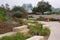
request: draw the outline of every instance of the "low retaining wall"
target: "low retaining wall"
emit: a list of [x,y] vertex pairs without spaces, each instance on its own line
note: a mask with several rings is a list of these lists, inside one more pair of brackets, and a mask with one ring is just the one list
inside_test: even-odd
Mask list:
[[60,19],[60,15],[30,15],[28,16],[32,16],[36,19],[40,17],[41,16],[47,18],[51,18]]
[[32,37],[25,40],[44,40],[44,37],[42,36],[34,36]]

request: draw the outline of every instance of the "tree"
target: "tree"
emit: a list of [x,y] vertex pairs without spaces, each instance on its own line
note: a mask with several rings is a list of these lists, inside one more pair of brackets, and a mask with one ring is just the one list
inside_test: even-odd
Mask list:
[[6,10],[9,11],[10,11],[9,4],[5,4]]
[[2,3],[1,7],[4,9],[5,9],[5,7]]
[[51,6],[48,2],[40,1],[42,2],[38,2],[37,7],[34,7],[32,11],[34,12],[32,13],[36,12],[34,13],[38,12],[42,12],[40,13],[44,14],[44,12],[51,11]]
[[32,13],[34,13],[38,12],[38,8],[36,7],[34,7],[32,11],[34,12]]
[[0,22],[2,22],[6,21],[6,10],[4,8],[0,7]]
[[12,11],[17,12],[17,11],[24,12],[25,10],[25,9],[19,6],[14,6],[12,10]]

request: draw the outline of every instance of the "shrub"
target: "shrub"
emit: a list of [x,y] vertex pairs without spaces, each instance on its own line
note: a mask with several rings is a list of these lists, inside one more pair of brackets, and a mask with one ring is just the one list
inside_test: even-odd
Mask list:
[[33,20],[34,17],[32,16],[28,16],[27,19],[29,20]]
[[52,21],[59,21],[57,19],[51,18],[49,19]]
[[24,22],[23,21],[23,20],[19,20],[19,22],[22,26]]
[[6,21],[6,11],[2,8],[0,6],[0,22]]
[[46,28],[40,31],[40,35],[44,36],[48,36],[50,34],[50,30]]
[[42,24],[37,24],[36,26],[32,26],[28,29],[30,29],[30,34],[35,35],[39,35],[40,30],[42,30]]
[[33,16],[28,16],[28,18],[33,18]]
[[36,35],[47,36],[50,34],[50,30],[47,28],[43,29],[42,25],[44,24],[38,24],[38,23],[34,26],[29,26],[31,36],[32,35]]
[[22,25],[27,25],[27,21],[19,20],[17,21]]
[[0,22],[4,22],[7,21],[7,20],[5,16],[0,16]]
[[17,11],[13,16],[17,18],[21,18],[22,16],[22,12]]

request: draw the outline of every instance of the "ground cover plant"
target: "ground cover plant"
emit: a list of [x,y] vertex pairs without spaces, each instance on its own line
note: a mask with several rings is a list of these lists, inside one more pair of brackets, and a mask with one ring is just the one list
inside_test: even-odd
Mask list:
[[18,34],[10,36],[5,36],[2,38],[0,40],[27,40],[25,39],[30,38],[26,35],[24,35],[20,33],[16,33]]

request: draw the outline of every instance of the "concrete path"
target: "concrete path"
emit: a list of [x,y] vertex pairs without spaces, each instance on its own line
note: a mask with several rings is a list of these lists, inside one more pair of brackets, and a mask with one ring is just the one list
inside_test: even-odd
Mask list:
[[51,29],[51,33],[49,39],[47,40],[60,40],[60,23],[58,22],[41,22],[46,24],[49,25],[50,29]]

